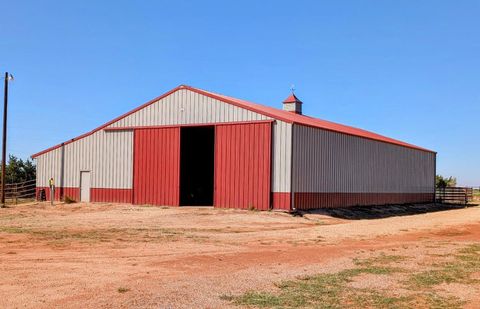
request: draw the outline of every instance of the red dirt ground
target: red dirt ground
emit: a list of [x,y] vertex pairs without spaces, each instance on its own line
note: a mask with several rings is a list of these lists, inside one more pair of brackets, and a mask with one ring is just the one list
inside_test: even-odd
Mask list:
[[[293,217],[285,213],[195,208],[144,207],[114,204],[78,204],[50,206],[44,203],[0,209],[0,308],[130,308],[222,308],[234,305],[222,299],[222,295],[236,295],[249,290],[271,290],[275,282],[303,275],[337,271],[352,266],[354,258],[365,258],[379,252],[392,252],[425,258],[441,251],[441,246],[450,248],[480,242],[480,208],[476,207],[416,215],[367,220],[346,220],[312,214],[302,217]],[[480,296],[475,291],[465,296],[467,307],[480,302]]]

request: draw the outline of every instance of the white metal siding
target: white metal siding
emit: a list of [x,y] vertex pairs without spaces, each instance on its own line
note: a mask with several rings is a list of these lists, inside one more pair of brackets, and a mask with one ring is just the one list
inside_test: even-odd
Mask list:
[[[133,131],[108,131],[101,130],[84,138],[41,155],[37,157],[37,186],[48,186],[48,179],[53,176],[58,186],[79,188],[80,170],[90,170],[92,178],[92,188],[111,188],[128,189],[132,188],[133,166]],[[108,126],[111,127],[121,127],[209,123],[222,122],[267,120],[271,118],[185,89],[181,89],[126,117]],[[274,192],[290,192],[291,135],[292,125],[281,121],[275,121],[273,129],[272,188]],[[62,173],[62,151],[64,158],[64,169]]]
[[80,175],[80,171],[91,171],[91,186],[94,188],[115,188],[124,189],[131,188],[133,173],[133,131],[122,131],[106,132],[102,130],[89,136],[46,153],[36,158],[37,160],[37,186],[40,187],[48,186],[48,179],[53,176],[57,187],[79,187]]
[[294,192],[313,192],[406,193],[434,193],[435,154],[382,142],[300,125],[295,125],[293,129],[294,146],[293,155],[293,182]]
[[281,121],[276,121],[273,126],[273,134],[272,141],[273,145],[272,158],[272,192],[290,192],[291,176],[291,167],[292,133],[292,125]]
[[109,127],[120,127],[141,126],[164,125],[191,124],[196,124],[222,122],[266,120],[272,118],[226,103],[222,102],[186,89],[181,89],[168,96],[110,125]]

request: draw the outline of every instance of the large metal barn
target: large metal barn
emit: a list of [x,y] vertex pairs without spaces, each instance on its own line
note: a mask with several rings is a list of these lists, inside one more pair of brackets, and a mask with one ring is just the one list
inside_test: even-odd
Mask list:
[[33,155],[37,163],[37,193],[43,190],[49,196],[49,179],[53,178],[56,186],[54,193],[55,199],[70,198],[87,202],[113,202],[175,206],[194,205],[212,205],[216,207],[266,210],[271,209],[286,210],[388,204],[432,202],[434,198],[434,186],[436,153],[432,151],[360,129],[301,115],[302,102],[292,93],[283,103],[283,110],[257,104],[182,85],[87,133]]

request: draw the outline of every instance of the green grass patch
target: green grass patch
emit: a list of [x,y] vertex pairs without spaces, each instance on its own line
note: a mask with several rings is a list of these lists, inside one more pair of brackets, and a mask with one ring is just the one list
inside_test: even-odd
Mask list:
[[407,257],[406,256],[394,255],[387,255],[383,253],[381,253],[381,254],[375,257],[373,257],[365,259],[354,259],[354,261],[355,265],[362,266],[380,265],[384,265],[392,263],[396,263],[401,262],[407,259]]
[[411,275],[407,283],[411,289],[426,288],[445,283],[458,283],[471,284],[477,281],[470,278],[470,274],[480,271],[480,244],[473,244],[458,251],[458,253],[454,255],[454,261],[436,264],[435,263],[433,269]]
[[453,263],[444,265],[441,269],[437,269],[425,271],[417,274],[412,275],[409,281],[410,287],[413,289],[431,287],[443,283],[449,283],[460,282],[466,279],[467,275],[464,269]]
[[459,298],[451,296],[452,297],[443,297],[438,295],[438,294],[430,292],[431,293],[426,293],[422,295],[425,300],[428,307],[428,308],[443,309],[458,309],[463,308],[464,302],[459,299]]
[[231,298],[236,304],[248,306],[265,307],[272,307],[281,306],[283,303],[281,299],[277,296],[264,292],[256,292],[250,291],[237,298]]
[[356,307],[371,308],[413,308],[414,298],[413,296],[389,296],[377,291],[369,289],[364,289],[366,290],[357,291],[351,295],[352,302]]
[[440,263],[431,270],[410,274],[408,280],[400,282],[407,290],[399,295],[388,289],[355,288],[348,284],[358,276],[364,274],[382,275],[387,276],[400,272],[406,273],[408,271],[391,264],[399,263],[407,259],[405,256],[381,254],[371,258],[354,260],[355,268],[348,269],[334,273],[300,277],[294,280],[282,281],[274,285],[279,289],[275,292],[257,291],[250,291],[238,296],[222,296],[222,299],[240,306],[263,308],[393,308],[397,309],[422,307],[423,308],[461,308],[465,303],[455,296],[447,297],[437,294],[435,286],[444,282],[457,282],[469,284],[477,283],[468,277],[473,273],[480,271],[480,244],[465,247],[456,253],[454,262]]
[[264,292],[250,291],[237,297],[232,297],[231,301],[237,305],[276,308],[302,308],[306,307],[323,308],[340,308],[348,305],[351,300],[372,303],[377,303],[381,304],[400,301],[395,299],[389,300],[385,299],[381,300],[379,295],[373,294],[363,294],[363,297],[356,300],[349,293],[350,288],[346,285],[356,276],[363,274],[390,274],[402,270],[383,266],[368,266],[370,267],[349,269],[335,273],[303,277],[295,280],[281,282],[276,285],[279,289],[279,293],[275,294]]

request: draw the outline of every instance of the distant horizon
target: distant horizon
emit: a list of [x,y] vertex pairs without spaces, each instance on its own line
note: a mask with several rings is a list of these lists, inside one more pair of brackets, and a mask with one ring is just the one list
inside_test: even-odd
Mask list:
[[336,2],[320,3],[308,1],[297,2],[293,8],[290,2],[259,3],[252,1],[225,4],[213,1],[164,3],[94,2],[69,3],[28,1],[19,3],[7,2],[4,6],[6,16],[0,23],[3,30],[0,45],[0,70],[10,72],[16,78],[9,87],[8,153],[25,160],[35,153],[85,133],[113,119],[179,85],[184,84],[281,109],[281,101],[289,95],[291,84],[295,85],[295,93],[302,102],[305,115],[359,128],[432,150],[437,152],[437,175],[457,177],[458,185],[480,186],[479,142],[477,125],[480,108],[479,74],[480,70],[480,3],[476,1],[448,2],[425,1],[421,3]]

